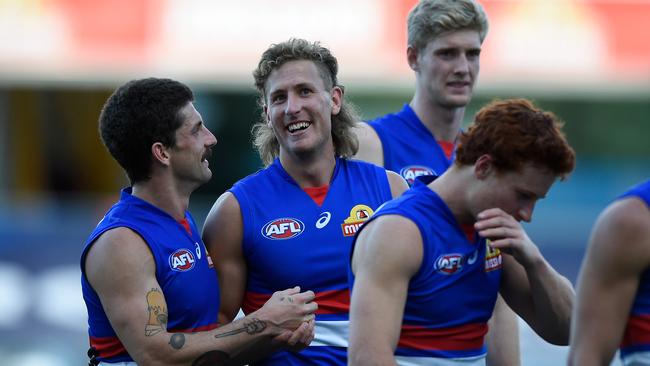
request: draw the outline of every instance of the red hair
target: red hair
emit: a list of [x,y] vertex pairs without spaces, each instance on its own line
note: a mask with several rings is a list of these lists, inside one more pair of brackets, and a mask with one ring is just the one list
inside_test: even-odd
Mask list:
[[510,171],[519,171],[525,163],[530,163],[547,169],[559,177],[563,178],[575,168],[575,152],[569,145],[561,129],[563,124],[553,113],[541,110],[525,99],[511,99],[491,102],[480,110],[476,115],[473,123],[467,131],[461,134],[456,154],[455,163],[459,165],[473,165],[481,155],[487,154],[492,157],[494,166],[501,172]]

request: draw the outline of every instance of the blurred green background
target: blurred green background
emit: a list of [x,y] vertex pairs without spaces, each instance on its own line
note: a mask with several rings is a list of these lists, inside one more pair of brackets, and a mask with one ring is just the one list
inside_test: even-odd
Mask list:
[[[39,87],[0,89],[0,98],[3,107],[0,113],[3,141],[3,181],[1,187],[6,199],[45,193],[56,195],[78,192],[114,193],[116,188],[128,184],[117,165],[106,152],[98,137],[97,120],[102,105],[111,92],[110,88]],[[465,125],[471,122],[472,117],[481,106],[496,98],[526,97],[558,115],[565,123],[564,129],[580,160],[616,160],[625,161],[644,160],[650,158],[650,94],[610,95],[605,91],[597,96],[561,93],[557,95],[537,95],[528,91],[500,93],[481,92],[480,88],[466,111]],[[257,104],[257,96],[253,90],[226,92],[199,87],[195,87],[196,104],[206,123],[219,140],[210,163],[214,174],[212,181],[199,190],[199,194],[218,195],[231,186],[234,182],[262,166],[257,154],[252,148],[250,130],[254,122],[258,121],[261,111]],[[358,107],[365,120],[398,110],[413,97],[410,93],[366,93],[347,87],[347,98]]]

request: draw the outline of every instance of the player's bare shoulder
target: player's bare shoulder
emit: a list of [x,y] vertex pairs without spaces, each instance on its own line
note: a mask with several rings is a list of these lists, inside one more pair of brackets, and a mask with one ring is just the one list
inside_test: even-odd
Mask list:
[[120,283],[117,279],[123,279],[132,276],[140,276],[144,277],[153,276],[155,268],[153,257],[148,246],[140,235],[127,227],[116,227],[105,232],[94,242],[85,258],[86,275],[89,281],[96,290],[106,289],[110,290],[115,285]]
[[386,170],[387,176],[391,189],[391,193],[393,198],[398,198],[409,188],[408,184],[404,178],[398,174],[392,171]]
[[359,148],[354,158],[360,160],[366,161],[383,167],[383,147],[380,139],[377,133],[372,126],[365,122],[357,123],[353,130],[357,137],[359,142]]
[[611,258],[616,258],[630,266],[645,268],[650,262],[650,209],[643,201],[635,197],[629,197],[617,201],[608,206],[597,219],[592,235],[590,250]]
[[243,221],[239,202],[232,192],[225,192],[216,201],[206,217],[202,232],[202,238],[207,248],[210,253],[220,253],[221,258],[227,253],[235,254],[237,257],[241,256],[241,244],[243,236]]

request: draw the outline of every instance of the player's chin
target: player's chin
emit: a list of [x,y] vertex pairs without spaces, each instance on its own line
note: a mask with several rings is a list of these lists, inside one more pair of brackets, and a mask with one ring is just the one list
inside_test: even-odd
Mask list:
[[452,95],[448,96],[447,100],[447,104],[449,107],[453,107],[457,108],[464,107],[469,103],[471,99],[471,95],[460,94],[456,94],[458,95]]
[[205,168],[205,169],[200,179],[199,178],[201,184],[204,184],[208,182],[212,177],[212,173],[210,169],[209,168]]
[[311,154],[316,150],[316,146],[313,142],[306,140],[302,141],[300,141],[293,144],[289,147],[289,151],[296,155],[302,155]]

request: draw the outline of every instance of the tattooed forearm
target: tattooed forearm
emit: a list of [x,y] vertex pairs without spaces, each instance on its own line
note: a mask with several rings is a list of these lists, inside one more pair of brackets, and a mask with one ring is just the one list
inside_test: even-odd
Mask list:
[[266,327],[266,322],[260,320],[256,318],[253,318],[249,320],[248,319],[244,321],[243,327],[215,335],[215,338],[220,338],[229,336],[245,332],[252,335],[253,334],[262,332]]
[[221,351],[216,350],[214,351],[210,351],[204,354],[195,360],[192,364],[192,366],[224,365],[228,365],[228,361],[230,360],[230,356],[226,353]]
[[181,333],[176,333],[171,336],[169,344],[170,344],[172,348],[177,349],[181,349],[185,343],[185,335]]
[[166,328],[168,317],[166,305],[164,298],[159,288],[153,288],[146,294],[147,308],[149,315],[149,320],[145,327],[145,336],[152,336],[166,330]]

